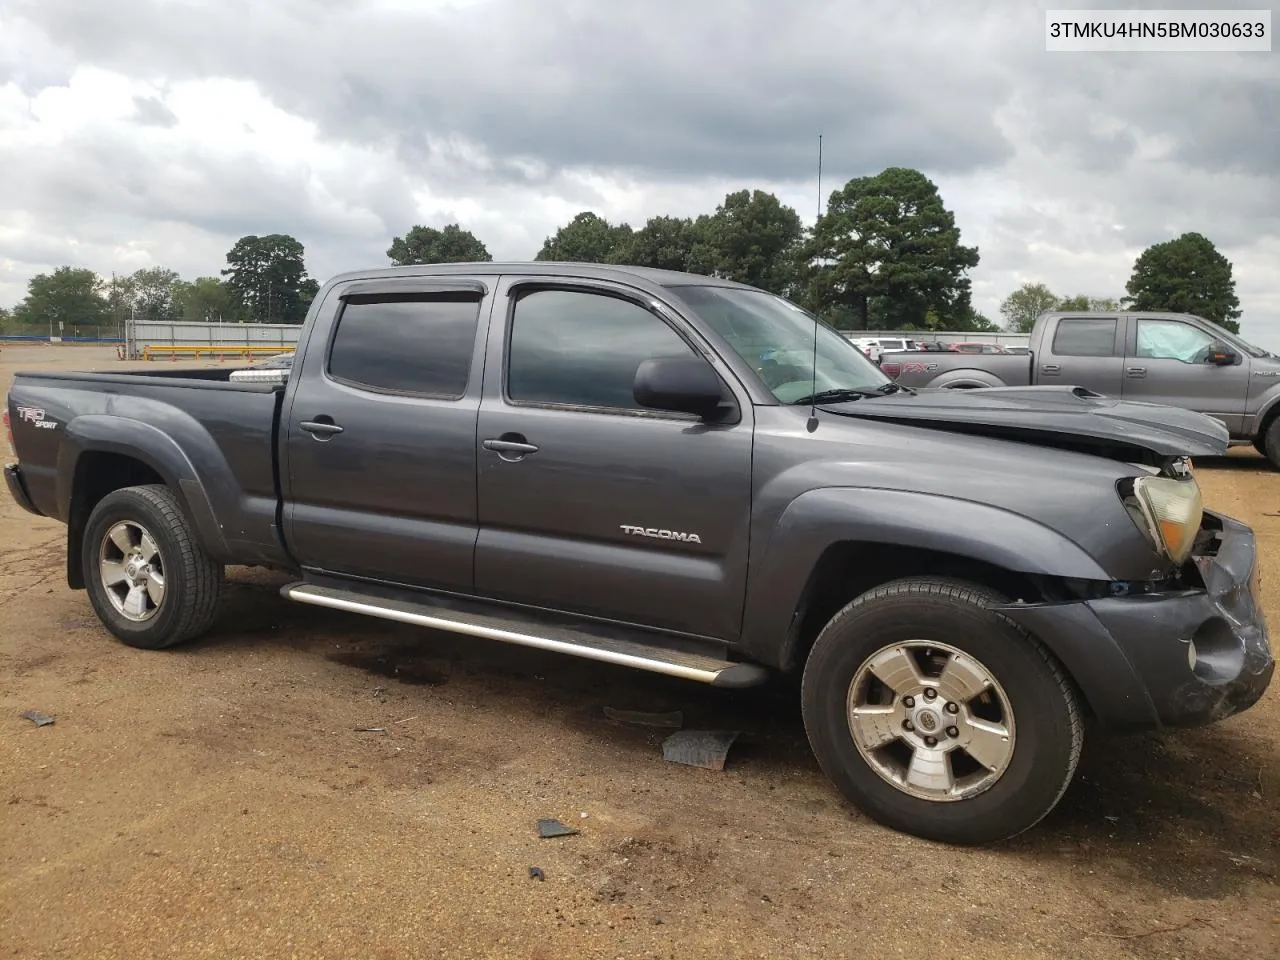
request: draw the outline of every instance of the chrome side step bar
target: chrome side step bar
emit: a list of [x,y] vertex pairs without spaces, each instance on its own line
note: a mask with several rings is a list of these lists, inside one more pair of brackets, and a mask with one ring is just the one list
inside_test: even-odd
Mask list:
[[737,688],[759,685],[768,678],[768,671],[759,665],[735,662],[707,655],[674,650],[637,641],[600,636],[581,630],[538,624],[433,605],[428,600],[413,602],[374,596],[296,581],[281,588],[283,597],[297,602],[356,613],[413,625],[541,649],[687,679],[718,687]]

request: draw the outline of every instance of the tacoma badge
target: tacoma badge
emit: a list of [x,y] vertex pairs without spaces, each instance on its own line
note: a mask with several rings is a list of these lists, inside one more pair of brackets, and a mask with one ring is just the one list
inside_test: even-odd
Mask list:
[[700,544],[702,542],[699,535],[695,534],[656,528],[648,528],[625,524],[619,526],[624,533],[638,536]]

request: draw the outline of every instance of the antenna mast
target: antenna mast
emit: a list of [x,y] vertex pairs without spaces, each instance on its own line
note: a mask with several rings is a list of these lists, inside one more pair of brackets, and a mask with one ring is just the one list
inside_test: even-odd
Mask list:
[[[813,334],[811,394],[811,408],[809,417],[806,424],[807,431],[811,433],[815,431],[818,425],[818,421],[816,413],[816,385],[817,373],[816,369],[817,353],[817,342],[819,333],[818,320],[815,313]],[[818,167],[817,171],[818,187],[818,218],[821,218],[822,204],[821,181],[822,177],[822,133],[818,134]]]
[[818,200],[817,214],[820,218],[822,211],[822,144],[823,136],[819,133],[818,140],[818,163],[817,178]]

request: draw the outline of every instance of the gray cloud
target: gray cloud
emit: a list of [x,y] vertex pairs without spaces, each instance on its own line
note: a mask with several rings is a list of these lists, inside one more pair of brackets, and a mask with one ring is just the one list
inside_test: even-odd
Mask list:
[[135,120],[144,125],[161,127],[165,128],[175,126],[178,122],[178,118],[162,101],[155,97],[148,97],[134,96]]
[[260,157],[246,157],[228,163],[192,150],[157,162],[144,145],[126,137],[108,138],[94,131],[71,137],[39,156],[0,147],[0,167],[12,172],[8,187],[14,196],[26,198],[26,207],[52,223],[84,231],[103,231],[96,239],[107,240],[116,216],[140,222],[175,221],[216,234],[272,232],[285,222],[299,233],[320,238],[336,238],[362,232],[384,232],[389,225],[375,211],[388,215],[411,204],[408,192],[387,185],[364,196],[356,208],[369,215],[362,231],[359,219],[318,210],[307,193],[307,182],[290,172],[270,167]]
[[[550,165],[616,168],[663,176],[741,176],[773,181],[808,177],[817,133],[822,130],[830,153],[851,169],[869,169],[887,155],[909,157],[919,166],[946,171],[969,169],[1006,158],[1011,150],[990,119],[990,103],[1009,94],[1010,78],[979,58],[957,56],[948,36],[922,37],[913,17],[881,11],[856,14],[842,3],[812,2],[782,9],[716,1],[693,4],[669,0],[621,5],[567,0],[555,16],[543,4],[485,3],[476,16],[412,15],[326,7],[326,18],[310,27],[302,17],[316,8],[296,3],[282,12],[233,4],[194,9],[146,0],[127,0],[88,9],[76,0],[41,0],[24,6],[25,14],[81,59],[142,75],[247,77],[256,80],[282,107],[319,120],[328,136],[363,140],[391,137],[411,159],[424,138],[448,130],[481,144],[493,155],[535,158]],[[931,96],[904,82],[903,65],[930,60],[922,82]]]

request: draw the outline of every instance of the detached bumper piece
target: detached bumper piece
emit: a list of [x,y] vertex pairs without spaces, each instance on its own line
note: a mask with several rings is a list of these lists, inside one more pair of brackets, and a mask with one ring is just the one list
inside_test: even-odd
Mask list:
[[5,465],[3,469],[6,483],[11,495],[18,505],[28,512],[38,516],[42,515],[35,506],[26,488],[19,464]]
[[1216,722],[1249,708],[1261,698],[1274,674],[1275,662],[1258,593],[1259,581],[1255,536],[1245,524],[1212,513],[1211,520],[1221,525],[1215,549],[1193,558],[1206,589],[1169,594],[1089,601],[1088,605],[1117,644],[1145,685],[1150,703],[1162,725],[1191,726]]

